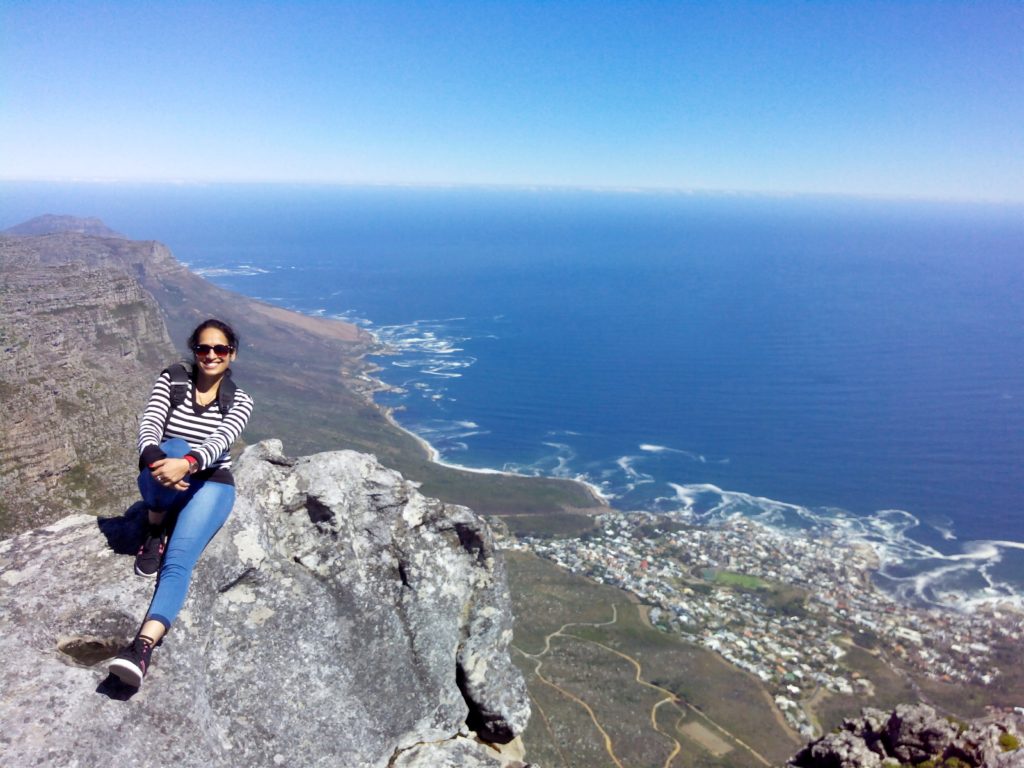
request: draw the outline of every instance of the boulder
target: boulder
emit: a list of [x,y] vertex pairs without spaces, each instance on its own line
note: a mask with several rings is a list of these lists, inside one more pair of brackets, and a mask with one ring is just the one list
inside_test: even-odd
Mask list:
[[957,736],[957,727],[946,718],[939,716],[933,708],[923,704],[897,706],[889,718],[883,737],[889,753],[903,762],[920,762],[934,755],[943,754]]
[[511,742],[524,730],[530,710],[523,679],[508,657],[513,627],[503,562],[486,523],[468,509],[424,498],[415,486],[368,455],[344,451],[287,459],[275,440],[247,448],[235,467],[239,494],[231,517],[200,559],[184,609],[154,656],[151,670],[141,690],[128,688],[106,673],[106,662],[132,637],[144,616],[154,585],[131,574],[144,511],[138,505],[115,519],[75,515],[0,543],[0,651],[5,662],[0,685],[0,748],[5,764],[236,766],[493,766],[514,764],[479,742]]
[[940,765],[947,761],[953,764],[991,768],[1024,768],[1024,751],[1020,747],[1020,735],[1024,730],[1024,715],[1015,711],[993,711],[989,716],[970,722],[952,721],[925,704],[898,706],[889,714],[876,709],[864,709],[860,718],[845,720],[839,732],[827,735],[808,745],[788,762],[794,768],[855,768],[859,766],[915,765],[925,763]]
[[805,747],[789,764],[795,767],[806,768],[813,766],[817,768],[880,768],[883,758],[868,748],[864,740],[845,730],[829,735]]

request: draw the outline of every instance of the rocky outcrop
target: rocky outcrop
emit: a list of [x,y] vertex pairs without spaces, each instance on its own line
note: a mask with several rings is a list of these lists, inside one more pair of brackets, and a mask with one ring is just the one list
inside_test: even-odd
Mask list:
[[78,514],[0,543],[0,654],[5,661],[0,684],[0,751],[6,765],[273,766],[279,765],[418,768],[449,766],[499,766],[499,752],[478,742],[512,742],[524,728],[530,711],[522,678],[510,662],[511,616],[502,559],[494,548],[488,525],[470,510],[424,498],[413,485],[366,454],[342,451],[289,460],[274,440],[248,448],[237,464],[239,495],[231,518],[200,559],[184,611],[160,648],[144,686],[136,693],[106,674],[106,661],[133,634],[144,614],[153,584],[130,573],[142,510],[105,520]]
[[1024,716],[1005,714],[968,723],[939,716],[932,707],[921,705],[900,705],[891,713],[865,708],[861,717],[845,721],[838,732],[830,734],[808,745],[789,762],[791,768],[894,768],[905,765],[950,766],[982,766],[986,768],[1021,768],[1024,764],[1021,734],[1024,734]]
[[68,507],[89,511],[127,505],[136,493],[130,468],[136,459],[135,438],[139,414],[157,372],[176,357],[156,302],[130,274],[74,261],[51,265],[0,238],[0,389],[4,402],[0,414],[0,536],[56,520]]

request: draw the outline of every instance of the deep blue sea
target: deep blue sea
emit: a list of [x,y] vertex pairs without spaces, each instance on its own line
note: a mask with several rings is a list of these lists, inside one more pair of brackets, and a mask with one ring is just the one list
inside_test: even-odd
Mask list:
[[585,479],[620,509],[682,510],[703,521],[741,512],[780,526],[821,526],[874,544],[886,562],[879,583],[918,599],[956,603],[1024,592],[1024,207],[799,197],[791,198],[538,190],[352,188],[284,186],[180,186],[54,185],[0,184],[0,228],[45,212],[95,216],[132,238],[165,241],[179,259],[222,286],[293,309],[360,322],[401,353],[379,359],[380,377],[404,391],[380,396],[404,426],[430,441],[447,463]]

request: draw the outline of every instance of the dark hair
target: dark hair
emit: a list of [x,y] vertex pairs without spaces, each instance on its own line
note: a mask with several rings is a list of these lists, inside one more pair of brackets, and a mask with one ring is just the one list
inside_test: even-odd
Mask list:
[[187,346],[190,352],[199,342],[199,338],[202,331],[208,328],[213,328],[222,332],[230,345],[237,353],[239,345],[239,338],[235,331],[226,323],[218,319],[210,318],[199,324],[192,332],[188,340]]

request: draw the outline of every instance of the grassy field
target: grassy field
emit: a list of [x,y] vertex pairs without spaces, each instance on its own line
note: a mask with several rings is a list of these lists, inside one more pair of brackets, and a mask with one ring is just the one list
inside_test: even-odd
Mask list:
[[581,508],[576,509],[570,508],[556,511],[550,510],[535,514],[502,514],[498,515],[505,523],[511,532],[518,536],[530,536],[538,538],[555,538],[578,537],[595,528],[593,512],[607,511],[602,508],[591,509]]
[[763,590],[768,588],[768,583],[754,576],[726,571],[716,571],[713,575],[712,581],[720,585],[748,591],[756,591]]
[[915,702],[919,699],[909,678],[899,673],[883,660],[868,651],[856,646],[843,644],[847,653],[843,660],[848,669],[855,671],[872,682],[874,689],[874,696],[827,693],[818,697],[814,713],[823,732],[828,732],[842,723],[843,719],[857,716],[863,707],[872,707],[889,711],[898,704]]

